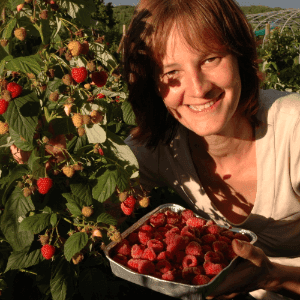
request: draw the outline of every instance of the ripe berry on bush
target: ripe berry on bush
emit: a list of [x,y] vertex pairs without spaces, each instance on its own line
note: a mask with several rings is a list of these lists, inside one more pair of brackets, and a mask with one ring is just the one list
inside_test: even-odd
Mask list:
[[49,244],[44,245],[41,249],[41,252],[44,258],[48,260],[52,258],[55,252],[55,247]]
[[14,82],[11,82],[7,84],[7,90],[11,93],[11,97],[14,98],[18,97],[22,92],[22,86],[21,86],[18,84]]
[[53,183],[52,179],[47,177],[43,178],[39,178],[37,182],[38,190],[41,194],[47,194],[51,187],[52,187]]
[[72,68],[71,73],[73,78],[77,83],[81,83],[85,81],[87,77],[87,71],[85,67],[81,67],[77,68]]
[[7,100],[1,99],[0,100],[0,114],[1,114],[5,113],[8,107],[9,103],[10,102],[5,101]]

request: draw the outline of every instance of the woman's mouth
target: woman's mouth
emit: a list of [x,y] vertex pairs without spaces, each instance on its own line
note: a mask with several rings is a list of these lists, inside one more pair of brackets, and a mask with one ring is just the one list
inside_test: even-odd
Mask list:
[[189,109],[190,108],[195,111],[200,112],[205,110],[209,108],[215,104],[223,95],[225,93],[221,93],[218,98],[207,103],[202,105],[189,105]]

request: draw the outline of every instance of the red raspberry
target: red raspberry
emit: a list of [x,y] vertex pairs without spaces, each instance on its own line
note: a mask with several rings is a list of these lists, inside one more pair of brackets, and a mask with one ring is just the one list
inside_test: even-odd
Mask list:
[[165,238],[167,231],[168,233],[168,229],[164,227],[158,227],[157,229],[156,227],[156,232],[161,233]]
[[120,206],[121,206],[121,209],[125,215],[129,215],[128,216],[132,214],[134,210],[134,207],[130,207],[126,206],[124,202],[122,202]]
[[197,258],[193,255],[187,255],[183,258],[182,265],[184,268],[189,267],[194,267],[198,265],[198,263]]
[[141,258],[144,259],[151,261],[154,261],[155,260],[157,256],[153,249],[151,248],[146,248],[143,253]]
[[245,234],[239,233],[235,233],[234,238],[234,239],[238,239],[243,241],[250,242],[250,240]]
[[176,277],[177,273],[175,270],[171,270],[173,271],[167,271],[166,273],[162,274],[162,279],[169,281],[175,281],[177,276]]
[[192,217],[190,218],[186,221],[186,225],[198,228],[200,229],[201,228],[206,224],[206,220],[196,217]]
[[152,239],[147,242],[147,244],[148,248],[152,248],[156,253],[160,252],[164,250],[164,246],[162,242],[158,240],[154,239]]
[[116,253],[122,254],[126,256],[130,256],[131,254],[131,248],[128,240],[124,239],[122,241],[115,246],[115,249]]
[[43,178],[39,178],[37,182],[38,189],[39,193],[43,194],[47,194],[51,187],[52,187],[53,183],[52,179],[47,177]]
[[232,245],[228,245],[228,250],[225,256],[225,258],[229,260],[230,261],[236,257],[237,255],[234,251],[232,247]]
[[160,240],[158,241],[163,241],[164,237],[164,235],[162,233],[158,232],[154,232],[153,237],[155,239]]
[[168,260],[171,260],[173,258],[173,254],[168,251],[163,251],[157,255],[157,260],[166,260],[164,259]]
[[184,250],[185,246],[186,246],[186,242],[183,236],[176,234],[174,234],[176,235],[169,238],[167,245],[167,251],[173,252],[175,251]]
[[93,82],[94,82],[97,87],[101,87],[105,85],[107,81],[108,77],[107,73],[105,71],[101,71],[99,72],[94,72],[91,74],[91,78]]
[[233,232],[229,230],[226,230],[221,232],[221,236],[224,236],[230,239],[231,240],[235,239],[234,238],[234,234],[235,236],[234,232]]
[[195,276],[196,275],[205,274],[204,268],[200,266],[196,266],[198,267],[189,267],[183,268],[182,273],[182,278],[191,281]]
[[167,224],[169,224],[173,225],[178,224],[181,220],[180,214],[179,216],[176,212],[170,211],[166,211],[165,214],[167,218]]
[[49,244],[44,245],[41,249],[41,252],[43,257],[48,260],[52,258],[55,252],[56,248],[53,246]]
[[173,253],[173,255],[172,259],[175,263],[182,264],[182,262],[184,258],[186,255],[184,251],[177,251]]
[[224,259],[224,257],[222,253],[220,252],[208,251],[204,256],[204,260],[207,261],[211,261],[213,263],[221,263]]
[[211,246],[206,244],[207,245],[201,245],[202,250],[204,254],[209,251],[212,251],[212,247]]
[[224,268],[224,265],[222,264],[214,264],[213,262],[209,261],[205,261],[203,265],[204,268],[207,275],[216,275],[220,273]]
[[154,274],[155,272],[155,266],[151,261],[147,260],[140,260],[138,267],[138,273],[148,275]]
[[148,225],[145,225],[141,227],[138,233],[138,237],[140,242],[141,243],[145,245],[146,245],[149,240],[152,239],[153,235],[152,230],[151,232],[148,228],[148,226],[152,228],[152,227]]
[[172,266],[170,262],[166,260],[159,260],[157,264],[156,265],[156,270],[157,270],[162,273],[165,273],[171,270],[172,268]]
[[141,260],[142,259],[135,259],[133,258],[129,260],[128,259],[127,266],[134,271],[138,271],[138,267]]
[[199,243],[198,243],[194,241],[193,241],[191,242],[190,242],[187,246],[185,250],[185,252],[187,255],[202,256],[204,255],[202,249],[202,248]]
[[227,244],[231,245],[231,239],[228,238],[228,237],[220,235],[218,239],[218,241],[226,242]]
[[226,242],[218,240],[218,241],[213,242],[212,246],[214,251],[216,252],[219,251],[223,253],[226,253],[228,250],[228,244]]
[[210,245],[217,240],[216,236],[212,234],[207,234],[201,237],[201,242],[202,240],[203,244],[208,244]]
[[125,206],[132,208],[134,208],[134,207],[136,203],[136,198],[135,200],[134,196],[130,195],[132,196],[128,196],[125,201],[121,202],[124,203]]
[[222,228],[217,225],[209,225],[211,226],[207,226],[206,229],[206,233],[209,234],[209,233],[212,234],[219,234],[222,230]]
[[7,100],[1,99],[0,100],[0,114],[1,114],[5,113],[8,107],[9,103],[10,102],[5,101]]
[[72,68],[71,72],[72,76],[72,77],[77,83],[81,83],[85,81],[86,78],[88,73],[85,67],[80,67],[78,68]]
[[187,209],[181,212],[182,219],[184,220],[185,223],[188,219],[189,219],[193,217],[195,217],[194,212],[192,210],[188,209]]
[[137,232],[133,232],[132,233],[131,232],[127,238],[128,240],[131,244],[135,244],[139,242],[138,235],[138,233]]
[[210,282],[210,278],[208,276],[204,275],[196,275],[192,280],[192,284],[195,285],[204,285]]
[[105,95],[101,93],[100,93],[96,95],[98,96],[97,97],[98,99],[105,98]]
[[122,264],[122,265],[126,266],[128,262],[128,260],[126,256],[121,254],[116,254],[112,259],[118,263]]
[[132,258],[141,258],[143,254],[145,249],[146,249],[146,246],[142,244],[140,245],[136,244],[132,246],[131,250],[131,254]]
[[166,217],[164,213],[157,213],[153,215],[150,218],[150,222],[153,227],[160,227],[165,225],[166,223]]
[[186,226],[184,227],[183,227],[180,234],[183,236],[187,236],[192,239],[196,238],[196,228],[191,226]]
[[14,82],[9,82],[7,86],[7,90],[11,93],[11,97],[14,98],[18,97],[22,92],[22,86],[21,86],[18,84]]

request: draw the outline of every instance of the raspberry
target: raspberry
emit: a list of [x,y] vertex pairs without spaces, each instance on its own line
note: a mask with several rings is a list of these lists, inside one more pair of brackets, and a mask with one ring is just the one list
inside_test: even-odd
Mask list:
[[225,267],[221,264],[214,264],[213,262],[209,261],[205,261],[203,265],[204,268],[207,275],[216,275],[220,273],[224,268]]
[[98,94],[97,95],[98,100],[99,99],[107,97],[103,94],[101,93],[100,93]]
[[185,222],[189,219],[193,217],[195,217],[194,212],[192,210],[188,209],[187,209],[183,211],[182,210],[181,215],[182,217]]
[[169,281],[175,281],[176,277],[177,274],[175,270],[171,270],[173,271],[167,271],[166,273],[162,274],[162,279]]
[[139,259],[131,258],[133,259],[128,260],[127,265],[128,267],[134,271],[138,271],[138,267],[141,260]]
[[82,126],[83,124],[83,116],[79,113],[75,113],[74,115],[73,113],[72,120],[72,121],[75,127],[78,128]]
[[48,260],[52,258],[55,252],[55,247],[51,245],[47,244],[45,245],[41,248],[41,252],[43,257]]
[[234,234],[235,236],[234,232],[233,232],[229,230],[226,230],[221,232],[221,236],[224,236],[230,239],[231,240],[235,239],[234,238]]
[[6,47],[8,43],[8,39],[2,39],[1,38],[0,43],[2,47]]
[[146,259],[150,261],[154,261],[155,260],[157,256],[155,252],[152,248],[146,248],[143,253],[141,258],[144,259]]
[[[73,56],[77,56],[81,54],[82,48],[82,44],[81,46],[80,42],[76,41],[72,41],[68,44],[68,48],[72,55]],[[74,79],[76,80],[75,77]]]
[[37,182],[38,189],[39,193],[44,194],[48,193],[48,192],[52,186],[53,184],[52,179],[47,177],[43,178],[39,178]]
[[83,216],[88,217],[90,217],[94,212],[93,208],[88,206],[84,206],[82,209],[82,211],[81,211]]
[[91,117],[88,115],[83,115],[83,124],[87,125],[90,124],[91,120]]
[[158,262],[155,267],[157,268],[155,269],[162,273],[165,273],[171,270],[172,268],[172,266],[170,262],[166,260],[162,260],[158,261]]
[[134,210],[134,207],[130,207],[126,206],[124,202],[122,202],[121,205],[121,209],[125,215],[129,215],[128,216],[132,214]]
[[154,274],[155,270],[155,266],[151,261],[147,260],[140,260],[138,267],[138,272],[141,274],[149,275]]
[[153,215],[150,218],[150,222],[153,227],[160,227],[165,225],[166,223],[166,215],[163,213],[157,213]]
[[205,274],[204,271],[205,270],[201,267],[199,266],[197,267],[187,267],[182,269],[182,278],[191,281],[195,276],[196,275]]
[[40,12],[39,17],[40,19],[47,20],[48,18],[48,11],[46,10],[44,10]]
[[79,252],[77,253],[72,257],[72,261],[74,265],[76,265],[80,263],[84,258],[84,257],[83,253]]
[[181,221],[181,217],[175,212],[170,211],[166,211],[167,223],[170,224],[174,225],[179,223]]
[[96,70],[96,66],[94,62],[93,61],[89,61],[86,66],[86,67],[90,72],[94,72]]
[[45,245],[49,243],[49,236],[47,235],[40,235],[39,238],[40,243],[43,245]]
[[197,258],[193,255],[187,255],[183,258],[182,265],[184,268],[189,267],[194,267],[198,265],[198,263]]
[[102,157],[104,154],[103,149],[101,148],[100,149],[99,147],[98,152]]
[[91,79],[95,84],[97,87],[101,87],[105,85],[107,81],[108,76],[106,72],[102,71],[98,72],[95,72],[91,74]]
[[146,246],[142,244],[140,245],[136,244],[132,246],[131,250],[131,254],[132,258],[141,258],[143,254],[145,249],[146,249]]
[[145,225],[141,227],[138,233],[138,237],[140,242],[141,243],[145,245],[146,245],[148,241],[152,238],[153,234],[152,230],[153,230],[151,226],[147,225]]
[[123,203],[128,207],[133,207],[131,208],[135,207],[136,202],[136,198],[135,200],[134,196],[131,195],[130,197],[129,195]]
[[67,165],[62,168],[62,172],[68,177],[70,178],[74,175],[75,171],[72,165]]
[[161,252],[164,248],[164,246],[162,242],[158,240],[154,239],[152,239],[147,242],[147,244],[148,248],[152,248],[156,253]]
[[81,54],[84,55],[88,54],[89,50],[89,43],[86,41],[84,41],[81,45]]
[[69,74],[67,74],[63,76],[62,79],[62,80],[65,85],[69,85],[68,86],[73,84],[73,79],[71,75]]
[[222,230],[222,228],[217,225],[210,225],[212,226],[208,226],[206,229],[206,231],[209,235],[209,233],[212,234],[219,234]]
[[98,110],[93,110],[90,115],[92,123],[95,124],[97,124],[103,121],[104,117],[101,112],[97,111]]
[[[0,134],[6,134],[9,130],[9,125],[5,122],[0,121]],[[1,99],[0,102],[1,104]]]
[[210,282],[210,278],[208,276],[204,275],[196,275],[192,280],[192,284],[195,285],[204,285]]
[[182,264],[182,262],[184,258],[186,255],[184,251],[177,251],[173,253],[173,255],[172,260],[176,263]]
[[206,220],[200,218],[194,217],[189,218],[186,222],[186,225],[193,227],[199,228],[200,229],[206,224]]
[[224,259],[224,257],[222,253],[220,252],[208,251],[204,256],[204,260],[207,261],[211,261],[213,263],[221,263]]
[[186,245],[186,241],[183,236],[176,234],[174,235],[176,236],[171,236],[169,240],[168,241],[167,247],[167,251],[173,252],[177,251],[184,250],[184,249]]
[[26,29],[24,27],[20,27],[20,28],[15,29],[14,33],[15,37],[21,41],[25,40],[27,33],[26,34]]
[[212,246],[214,251],[216,252],[219,251],[223,253],[227,252],[228,250],[228,243],[227,243],[223,241],[218,240],[218,241],[213,242]]
[[130,233],[127,239],[128,239],[131,244],[135,244],[139,242],[138,235],[138,233],[137,232],[134,232]]
[[180,233],[183,236],[187,236],[192,239],[196,238],[196,228],[194,227],[188,226],[184,226],[186,227],[183,227]]
[[226,242],[226,243],[230,245],[231,243],[231,239],[230,239],[225,236],[220,235],[218,239],[218,241]]
[[228,245],[228,250],[225,256],[225,258],[229,260],[230,261],[236,257],[237,255],[234,251],[232,247],[232,245]]
[[139,202],[140,207],[145,208],[149,206],[150,202],[150,198],[148,197],[144,197],[140,199]]
[[83,67],[78,67],[80,68],[72,68],[71,72],[72,76],[72,77],[77,83],[81,83],[85,81],[86,78],[88,73],[87,74],[87,70]]
[[185,252],[187,255],[202,256],[204,255],[201,247],[200,244],[194,241],[193,241],[189,243],[185,249]]
[[85,128],[83,127],[79,127],[77,130],[79,137],[82,137],[85,133]]
[[18,5],[17,6],[17,11],[20,12],[23,8],[25,4],[23,3]]
[[31,192],[30,188],[26,187],[23,189],[23,193],[24,197],[27,197],[31,195],[32,194],[32,190]]
[[18,84],[14,82],[9,82],[7,86],[7,90],[11,93],[11,97],[14,98],[18,97],[22,92],[22,86],[21,86]]
[[115,247],[115,251],[120,254],[122,254],[126,256],[130,256],[131,254],[131,248],[129,242],[125,239],[124,239]]
[[56,90],[55,92],[51,92],[49,96],[49,100],[53,102],[57,102],[59,98],[59,94]]
[[7,101],[7,102],[11,101],[12,97],[11,98],[11,94],[8,90],[4,90],[3,92],[2,90],[1,97],[1,98]]
[[205,234],[207,235],[203,235],[201,238],[201,241],[205,244],[209,244],[209,245],[216,241],[217,240],[215,235],[211,234]]

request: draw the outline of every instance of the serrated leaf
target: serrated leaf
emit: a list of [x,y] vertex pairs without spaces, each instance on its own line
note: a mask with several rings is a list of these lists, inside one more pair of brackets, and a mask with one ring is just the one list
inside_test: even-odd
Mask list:
[[39,263],[43,260],[40,249],[37,249],[30,251],[30,247],[27,247],[21,251],[15,251],[9,256],[5,272],[9,270],[20,269],[27,268],[35,265]]
[[43,214],[36,214],[36,215],[25,218],[21,223],[19,227],[19,231],[29,231],[34,233],[35,234],[39,233],[50,225],[50,219],[51,215],[46,213],[41,213]]
[[45,165],[39,162],[41,158],[37,156],[36,150],[33,150],[31,154],[28,161],[28,165],[32,172],[31,172],[33,176],[34,179],[37,179],[41,177],[44,177],[45,173]]
[[62,118],[58,118],[53,120],[51,123],[52,128],[56,135],[63,134],[77,133],[70,117],[64,117]]
[[32,202],[29,198],[24,197],[22,190],[16,187],[7,201],[5,207],[4,212],[1,218],[1,228],[4,235],[7,240],[10,244],[14,251],[20,251],[31,244],[34,238],[33,233],[29,232],[19,232],[19,218],[23,218],[30,211],[34,210],[35,208]]
[[[8,39],[13,35],[12,33],[17,23],[17,19],[15,18],[13,18],[9,20],[7,25],[3,32],[2,36],[4,39]],[[12,0],[12,2],[19,2],[23,0],[21,0]],[[15,7],[14,5],[14,9],[15,9],[18,4]]]
[[68,262],[63,258],[61,258],[58,263],[59,264],[53,265],[52,274],[50,282],[50,286],[51,294],[53,300],[64,300],[68,299],[68,294],[71,295],[73,291],[74,287],[73,282],[75,273],[72,271],[70,263]]
[[117,225],[117,220],[110,215],[111,214],[105,213],[103,213],[97,217],[97,222],[100,223],[104,223],[110,225]]
[[24,151],[31,151],[34,149],[33,140],[33,135],[32,138],[30,141],[22,139],[18,132],[17,132],[11,128],[10,128],[9,132],[13,141],[14,145],[18,148]]
[[81,200],[80,203],[83,206],[87,206],[92,205],[92,192],[90,186],[86,183],[74,183],[70,185],[70,186],[72,193],[78,197]]
[[69,209],[70,213],[76,217],[81,215],[82,214],[80,208],[74,203],[66,203],[67,208]]
[[88,241],[88,235],[84,232],[77,232],[69,237],[65,243],[64,246],[64,254],[67,261],[70,261],[73,256],[77,253],[81,251],[86,245]]
[[109,71],[110,71],[116,68],[118,64],[117,63],[114,57],[106,50],[105,51],[105,46],[102,44],[97,43],[93,43],[90,45],[90,49],[95,53],[95,59],[99,60],[108,70]]
[[12,59],[14,58],[10,55],[8,56],[6,56],[2,59],[0,59],[0,74],[2,74],[4,70],[4,69],[6,66],[6,62],[11,60]]
[[52,213],[50,219],[50,223],[52,227],[56,227],[55,226],[57,222],[58,218],[56,213]]
[[137,125],[136,122],[135,114],[134,113],[131,105],[128,101],[124,101],[121,108],[123,112],[123,116],[124,122],[128,124],[129,125]]
[[52,33],[50,27],[49,21],[48,19],[46,20],[40,20],[41,27],[42,39],[43,43],[47,45],[48,43],[49,45],[51,34]]
[[117,184],[118,188],[120,191],[124,191],[124,190],[128,189],[128,186],[130,182],[128,175],[122,168],[118,168]]
[[106,200],[112,195],[115,190],[117,182],[117,175],[118,177],[117,170],[110,171],[112,170],[107,169],[102,175],[97,178],[97,183],[94,187],[92,191],[93,194],[93,198],[102,203]]
[[11,128],[20,134],[24,139],[29,141],[33,139],[33,136],[38,123],[38,115],[40,110],[40,106],[39,101],[35,93],[29,93],[31,94],[26,94],[11,101],[6,111],[3,115],[6,120]]
[[85,126],[85,130],[89,143],[93,144],[100,143],[104,143],[106,139],[106,131],[98,124],[94,124],[93,126],[89,127],[86,124]]
[[12,71],[17,71],[27,73],[33,73],[36,75],[37,75],[41,72],[41,68],[39,63],[37,62],[40,61],[38,56],[34,55],[31,56],[24,56],[12,59],[7,63],[6,68]]

